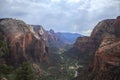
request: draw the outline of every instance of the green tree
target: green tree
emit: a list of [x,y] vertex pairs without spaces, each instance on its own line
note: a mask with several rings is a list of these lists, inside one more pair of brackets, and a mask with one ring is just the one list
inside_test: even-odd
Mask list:
[[5,75],[9,74],[13,71],[13,67],[11,66],[9,66],[5,64],[1,65],[0,66],[0,74],[4,74]]
[[0,37],[0,78],[5,77],[6,77],[13,72],[13,67],[12,66],[8,66],[8,65],[1,63],[4,61],[4,57],[7,53],[8,55],[8,47],[6,43],[3,39],[4,38]]
[[12,73],[13,73],[13,67],[11,66],[5,65],[7,64],[3,64],[1,65],[0,66],[0,78],[8,78],[8,75]]
[[8,53],[8,48],[6,42],[4,40],[0,40],[0,58],[4,56],[6,56],[4,55]]
[[16,72],[16,76],[15,80],[36,80],[36,77],[34,72],[32,68],[28,62],[23,62],[23,64],[19,67],[21,68],[18,68]]

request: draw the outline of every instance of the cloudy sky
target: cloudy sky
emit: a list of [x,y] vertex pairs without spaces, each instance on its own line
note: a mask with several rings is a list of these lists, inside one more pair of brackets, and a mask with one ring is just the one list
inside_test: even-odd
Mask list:
[[26,23],[31,24],[38,24],[43,26],[46,30],[53,29],[56,31],[69,32],[77,32],[85,35],[89,35],[92,30],[96,24],[100,21],[104,19],[107,19],[116,18],[116,16],[120,15],[120,0],[0,0],[0,18],[6,18],[4,17],[15,18],[20,19],[25,21]]

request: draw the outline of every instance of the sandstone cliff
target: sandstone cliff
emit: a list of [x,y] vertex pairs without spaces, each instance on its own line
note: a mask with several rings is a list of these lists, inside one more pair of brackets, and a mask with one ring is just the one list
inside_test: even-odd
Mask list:
[[94,62],[92,66],[89,66],[89,68],[84,70],[83,72],[80,72],[79,77],[78,77],[74,80],[120,80],[120,17],[117,17],[117,19],[112,19],[104,20],[97,24],[98,25],[94,28],[92,33],[90,37],[91,38],[93,39],[95,44],[97,44],[98,48],[97,47],[94,54],[95,54]]
[[97,45],[95,45],[95,43],[93,39],[89,37],[85,36],[83,37],[78,37],[74,45],[74,49],[75,48],[81,51],[81,53],[86,54],[90,53],[89,54],[89,55],[93,55],[93,54],[95,51],[97,47]]
[[51,30],[47,31],[47,38],[49,39],[47,39],[49,43],[54,42],[60,41],[58,36],[57,35],[54,31],[55,30],[49,29]]
[[96,80],[119,80],[120,78],[120,18],[117,18],[117,19],[113,21],[113,22],[109,27],[107,31],[108,32],[106,36],[105,34],[104,37],[102,39],[100,46],[97,51],[96,50],[94,62],[93,69],[92,73],[96,74],[94,78]]
[[7,44],[9,49],[9,53],[10,54],[6,55],[6,63],[15,65],[15,66],[24,61],[38,62],[44,61],[44,57],[45,58],[47,54],[46,47],[47,47],[46,42],[44,39],[44,30],[39,31],[39,33],[36,33],[32,26],[28,25],[24,22],[23,21],[10,18],[2,18],[4,19],[0,19],[0,37],[3,37],[3,39]]

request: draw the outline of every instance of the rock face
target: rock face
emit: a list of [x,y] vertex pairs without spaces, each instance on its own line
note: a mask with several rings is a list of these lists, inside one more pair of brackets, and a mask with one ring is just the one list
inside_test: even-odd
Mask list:
[[107,35],[104,35],[104,37],[102,39],[100,46],[96,52],[95,55],[93,70],[93,73],[96,73],[96,76],[93,78],[96,80],[119,80],[120,78],[120,20],[118,17],[117,19],[113,21],[113,22],[109,27]]
[[50,29],[51,30],[47,31],[47,37],[48,43],[55,42],[59,42],[60,40],[56,33],[55,34],[54,30]]
[[74,49],[75,48],[79,50],[84,54],[90,53],[89,54],[89,55],[93,55],[93,54],[95,51],[97,46],[95,44],[94,40],[92,38],[85,36],[83,37],[78,37],[74,45]]
[[[83,51],[88,51],[90,55],[91,54],[94,54],[97,49],[98,49],[102,41],[103,37],[104,37],[108,35],[112,35],[114,32],[114,28],[110,26],[114,24],[115,20],[116,19],[106,19],[108,20],[104,20],[98,23],[93,30],[90,37],[79,37],[76,41],[74,47],[78,49],[84,53],[87,53]],[[118,33],[119,36],[119,31],[117,31]],[[120,28],[116,29],[119,30],[119,29]]]
[[[95,52],[95,56],[93,66],[86,70],[85,71],[84,73],[80,73],[80,76],[74,80],[120,80],[120,19],[119,17],[116,19],[112,19],[104,20],[99,23],[98,24],[93,30],[93,31],[90,37],[91,38],[93,39],[96,44],[97,42],[98,47]],[[86,72],[88,73],[85,73]]]
[[5,19],[0,19],[0,36],[3,37],[7,44],[9,49],[9,53],[6,57],[6,63],[10,64],[17,65],[22,62],[24,61],[39,62],[43,61],[47,54],[46,47],[47,47],[46,45],[46,41],[44,39],[44,30],[42,29],[40,29],[39,33],[35,32],[35,28],[34,30],[33,27],[24,23],[23,21],[9,18],[3,18]]
[[31,25],[31,30],[30,28],[31,32],[35,33],[33,34],[37,36],[36,37],[43,39],[45,41],[49,40],[47,38],[47,34],[43,27],[40,25]]

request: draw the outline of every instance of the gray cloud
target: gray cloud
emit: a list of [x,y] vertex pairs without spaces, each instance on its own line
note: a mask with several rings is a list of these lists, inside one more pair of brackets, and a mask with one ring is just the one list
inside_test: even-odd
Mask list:
[[49,29],[51,28],[57,31],[77,32],[78,32],[85,35],[89,35],[95,25],[100,21],[104,19],[110,18],[114,18],[119,15],[120,15],[120,1],[118,0],[0,0],[0,17],[9,17],[21,19],[30,24],[38,24],[43,25],[45,29]]

